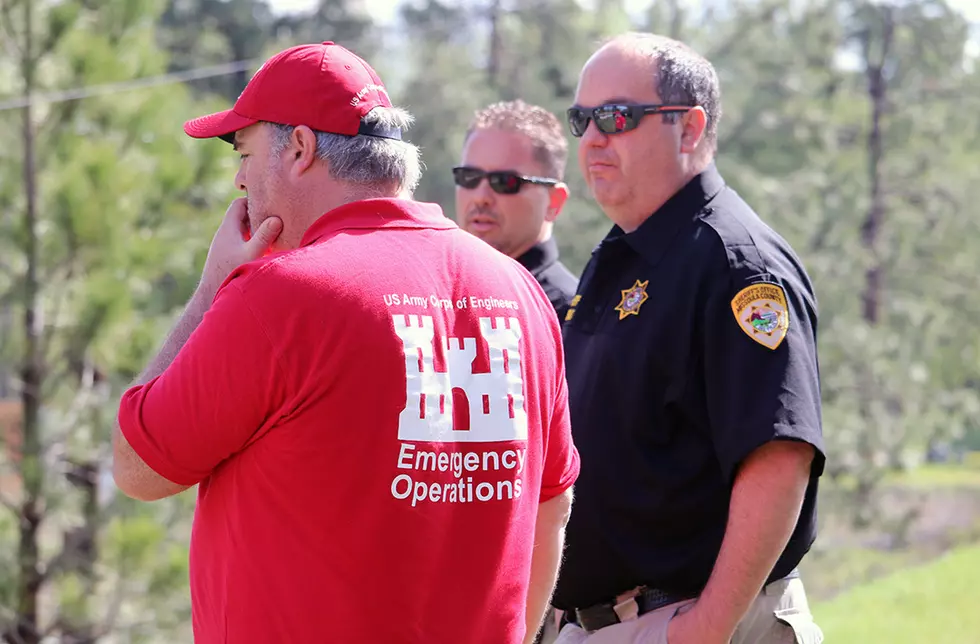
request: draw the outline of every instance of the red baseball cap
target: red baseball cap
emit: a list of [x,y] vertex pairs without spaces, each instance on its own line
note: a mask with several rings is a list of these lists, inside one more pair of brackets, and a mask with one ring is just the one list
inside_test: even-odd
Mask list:
[[253,76],[231,109],[190,120],[184,124],[184,132],[195,139],[217,137],[232,143],[236,131],[262,121],[294,126],[305,125],[316,131],[352,136],[362,134],[401,140],[401,130],[363,124],[360,119],[377,106],[392,107],[390,99],[380,77],[365,61],[344,47],[328,41],[318,44],[304,44],[287,49],[269,58]]

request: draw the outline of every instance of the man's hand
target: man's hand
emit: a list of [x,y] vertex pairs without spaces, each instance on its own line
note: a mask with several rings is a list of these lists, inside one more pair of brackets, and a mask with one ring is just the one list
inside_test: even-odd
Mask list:
[[249,225],[246,198],[238,198],[231,202],[221,223],[212,240],[206,260],[201,282],[201,287],[213,295],[232,271],[241,265],[262,257],[276,240],[282,230],[282,221],[277,217],[268,217],[249,238]]
[[696,603],[692,605],[682,606],[675,616],[669,621],[666,640],[668,644],[726,644],[730,641],[732,634],[723,634],[711,631],[701,618]]

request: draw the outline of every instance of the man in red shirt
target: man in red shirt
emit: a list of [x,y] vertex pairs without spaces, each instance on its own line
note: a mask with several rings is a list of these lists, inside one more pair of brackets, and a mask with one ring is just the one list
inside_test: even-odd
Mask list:
[[231,110],[189,121],[184,131],[194,138],[219,137],[233,143],[243,158],[235,183],[249,195],[232,203],[212,242],[199,287],[160,352],[121,401],[114,439],[114,479],[124,494],[151,501],[199,484],[190,558],[194,637],[200,643],[301,642],[516,643],[533,639],[553,590],[579,460],[570,435],[560,331],[551,306],[535,279],[514,261],[458,228],[437,206],[410,199],[420,174],[418,149],[400,138],[412,117],[392,106],[381,80],[365,61],[335,43],[291,47],[266,61]]

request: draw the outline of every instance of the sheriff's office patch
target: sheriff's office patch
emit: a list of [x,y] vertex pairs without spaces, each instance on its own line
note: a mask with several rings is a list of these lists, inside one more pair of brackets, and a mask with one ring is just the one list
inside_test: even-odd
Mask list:
[[648,295],[645,290],[650,280],[641,282],[637,279],[631,288],[621,290],[622,296],[621,302],[613,309],[619,312],[619,321],[630,315],[638,315],[641,305],[648,299]]
[[785,292],[779,285],[768,283],[761,283],[749,286],[741,290],[731,301],[732,310],[741,329],[752,339],[771,350],[775,350],[782,342],[787,334],[789,323],[789,314]]

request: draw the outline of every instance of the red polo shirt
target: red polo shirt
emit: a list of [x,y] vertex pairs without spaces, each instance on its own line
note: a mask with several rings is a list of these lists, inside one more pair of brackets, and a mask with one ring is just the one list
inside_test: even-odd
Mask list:
[[560,333],[551,305],[532,276],[514,261],[462,231],[434,205],[379,198],[350,204],[327,213],[308,230],[301,247],[242,266],[224,283],[200,326],[163,376],[124,393],[118,418],[125,438],[152,469],[177,484],[199,484],[190,555],[194,632],[198,644],[291,642],[516,643],[522,640],[537,505],[569,488],[578,475],[579,459],[571,440]]

